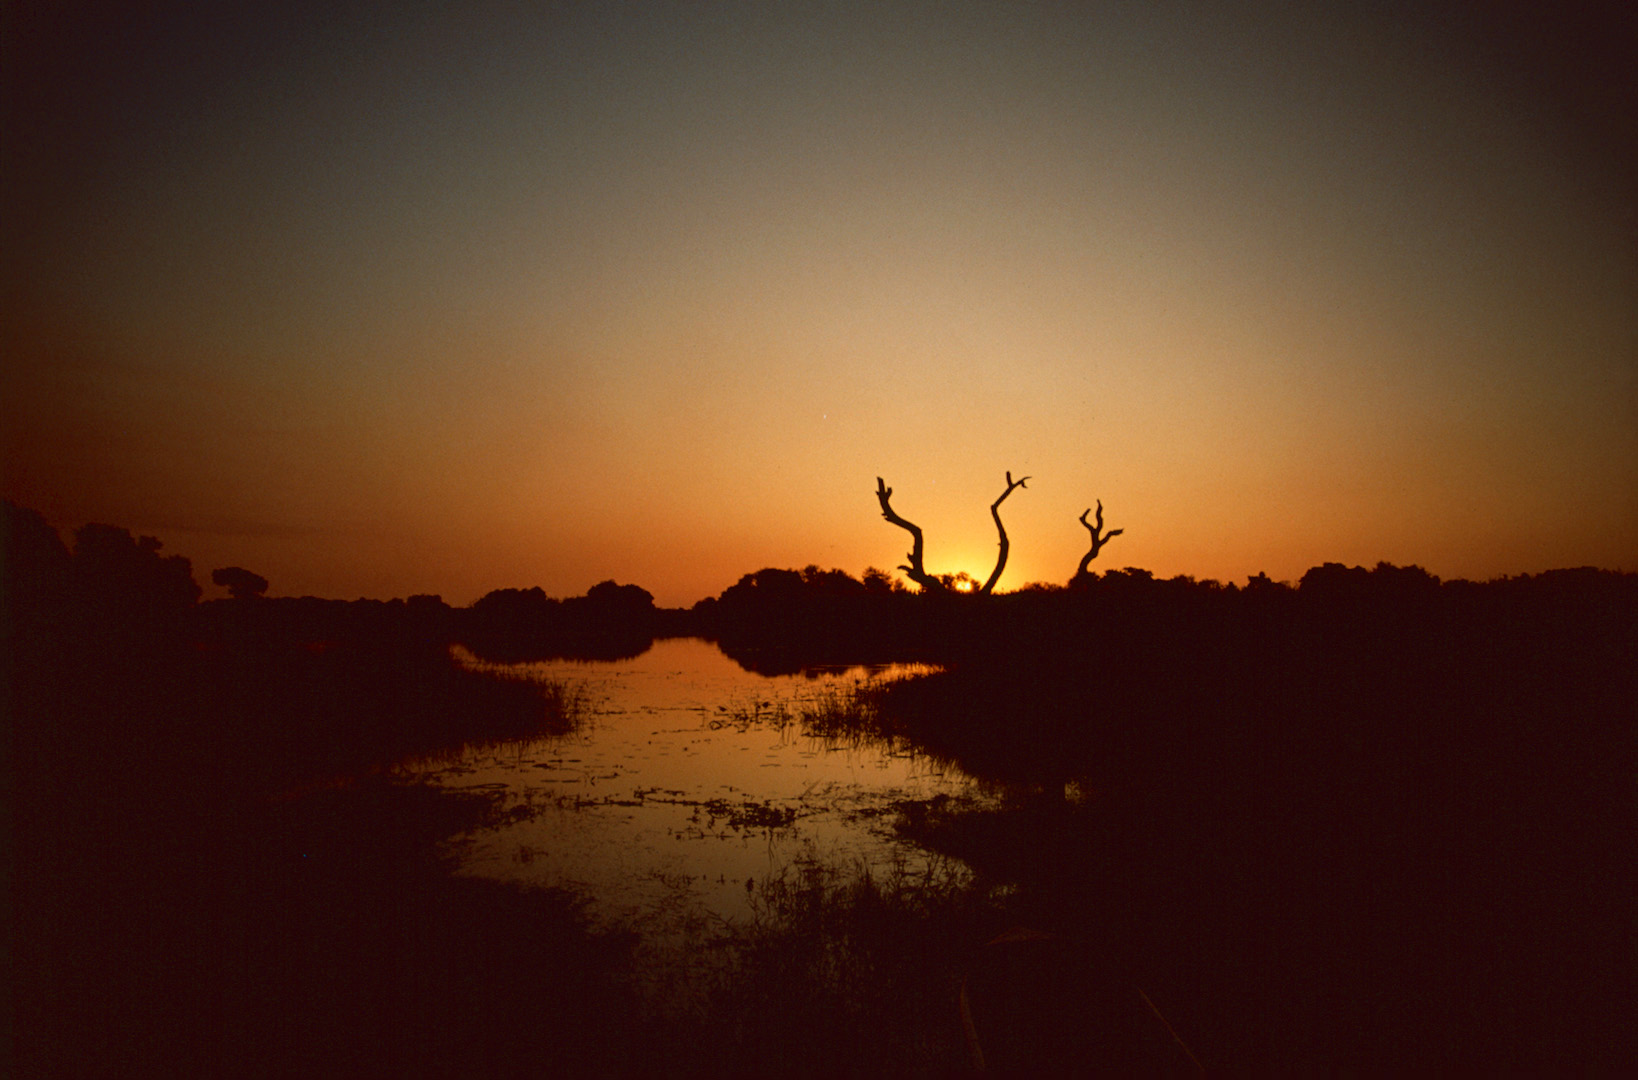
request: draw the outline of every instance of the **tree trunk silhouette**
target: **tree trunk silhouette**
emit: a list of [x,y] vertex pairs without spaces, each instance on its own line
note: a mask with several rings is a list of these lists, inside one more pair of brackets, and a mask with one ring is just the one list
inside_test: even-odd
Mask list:
[[[910,533],[913,541],[912,549],[907,556],[909,563],[898,566],[926,592],[939,593],[949,591],[943,580],[926,572],[924,564],[924,536],[920,527],[897,514],[890,505],[891,490],[879,476],[877,494],[884,519]],[[999,513],[999,506],[1015,488],[1024,487],[1030,476],[1014,481],[1009,470],[1006,474],[1007,487],[992,504],[991,510],[999,535],[999,550],[997,562],[987,581],[977,591],[982,594],[990,594],[1003,573],[1009,552],[1009,541]]]
[[1082,557],[1071,584],[1090,578],[1089,566],[1104,545],[1111,539],[1125,531],[1119,528],[1102,534],[1104,523],[1101,500],[1096,503],[1095,523],[1088,523],[1087,516],[1093,512],[1090,508],[1081,514],[1079,520],[1088,530],[1091,536],[1090,550]]
[[927,592],[942,592],[946,589],[942,581],[926,573],[923,562],[924,552],[924,537],[920,527],[898,515],[890,506],[891,488],[886,487],[882,478],[878,477],[877,495],[884,519],[910,533],[913,539],[912,550],[908,553],[909,565],[901,564],[898,569],[904,570],[909,578]]
[[986,596],[992,592],[1003,572],[1009,553],[1009,541],[999,513],[999,506],[1016,487],[1024,487],[1029,477],[1025,476],[1014,482],[1009,470],[1006,474],[1007,487],[990,507],[999,535],[999,548],[997,562],[991,574],[979,591]]

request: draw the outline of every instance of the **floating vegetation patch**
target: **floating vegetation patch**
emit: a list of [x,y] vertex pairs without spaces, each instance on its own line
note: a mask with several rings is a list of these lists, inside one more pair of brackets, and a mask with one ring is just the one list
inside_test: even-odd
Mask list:
[[767,728],[783,733],[795,726],[799,721],[789,702],[773,699],[754,698],[749,701],[717,706],[715,713],[707,717],[706,726],[712,731],[731,730],[743,732],[759,728]]

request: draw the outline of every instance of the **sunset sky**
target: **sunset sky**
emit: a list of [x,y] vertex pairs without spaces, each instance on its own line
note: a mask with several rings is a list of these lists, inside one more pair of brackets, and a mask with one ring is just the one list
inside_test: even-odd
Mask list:
[[1289,580],[1321,561],[1417,563],[1442,576],[1478,578],[1586,564],[1638,571],[1638,253],[1631,78],[1620,22],[1574,7],[1541,15],[1386,4],[730,3],[724,4],[338,3],[154,4],[115,19],[66,5],[7,5],[0,299],[4,493],[64,529],[99,520],[157,536],[196,571],[241,564],[271,579],[271,594],[386,597],[433,592],[458,605],[500,586],[575,596],[606,577],[642,585],[666,605],[688,605],[762,566],[894,567],[908,536],[879,517],[876,476],[894,488],[894,509],[926,529],[928,569],[988,574],[996,546],[988,509],[1009,471],[1033,477],[1003,505],[1013,550],[1001,589],[1070,578],[1088,540],[1076,516],[1100,498],[1117,537],[1094,564],[1240,581],[1260,571]]

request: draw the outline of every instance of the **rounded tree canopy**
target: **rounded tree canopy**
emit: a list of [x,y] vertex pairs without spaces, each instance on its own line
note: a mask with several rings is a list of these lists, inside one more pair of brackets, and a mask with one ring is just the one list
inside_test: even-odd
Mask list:
[[214,584],[226,587],[233,599],[248,599],[260,597],[269,587],[269,581],[261,576],[241,567],[218,568],[212,572],[211,579]]

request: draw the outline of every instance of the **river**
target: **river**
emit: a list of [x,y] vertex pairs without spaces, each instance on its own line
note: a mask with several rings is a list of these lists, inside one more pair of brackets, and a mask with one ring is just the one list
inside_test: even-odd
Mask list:
[[826,863],[852,870],[920,872],[932,857],[897,838],[891,829],[896,807],[906,800],[983,797],[971,777],[897,746],[838,744],[803,734],[795,719],[804,705],[849,693],[867,680],[889,680],[930,669],[916,665],[822,669],[798,675],[766,676],[747,672],[706,640],[662,639],[637,658],[615,661],[545,661],[510,668],[577,687],[586,695],[582,721],[573,734],[499,748],[470,751],[413,772],[448,789],[499,792],[516,822],[455,840],[462,873],[572,889],[587,897],[593,917],[653,936],[670,937],[752,917],[758,886],[798,864]]

